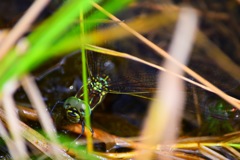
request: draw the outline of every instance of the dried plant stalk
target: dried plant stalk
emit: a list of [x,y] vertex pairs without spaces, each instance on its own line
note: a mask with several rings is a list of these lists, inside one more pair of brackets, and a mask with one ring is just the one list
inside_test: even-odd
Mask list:
[[[16,108],[14,100],[13,95],[18,86],[18,85],[17,81],[13,80],[11,81],[9,81],[5,86],[3,92],[3,106],[6,116],[7,114],[6,119],[7,125],[11,135],[12,136],[11,141],[5,141],[11,143],[6,146],[10,147],[9,149],[10,153],[14,160],[15,159],[26,159],[28,158],[27,151],[24,140],[22,136],[22,132],[20,127],[19,120],[16,110]],[[6,132],[4,135],[6,136]]]
[[28,76],[24,76],[22,82],[23,87],[25,90],[33,106],[36,110],[39,116],[39,120],[45,131],[49,137],[52,143],[51,146],[54,152],[55,158],[58,158],[59,157],[57,152],[56,149],[55,145],[59,143],[58,142],[56,136],[56,131],[52,121],[51,117],[47,111],[47,107],[44,103],[41,97],[42,97],[40,91],[39,91],[37,86],[34,82],[32,78]]
[[[18,120],[19,127],[21,128],[22,136],[28,141],[41,151],[46,155],[51,158],[54,158],[52,149],[51,148],[48,140],[39,133],[28,126],[22,122]],[[63,159],[67,159],[71,160],[72,158],[62,149],[58,147],[56,149],[58,156],[58,158]],[[7,117],[5,113],[4,113],[2,109],[0,109],[0,117],[6,124],[6,117]],[[2,129],[1,132],[3,131]],[[6,142],[9,140],[5,141]]]
[[[147,139],[144,139],[143,143],[148,146],[154,146],[158,144],[168,145],[176,142],[178,132],[177,129],[180,123],[185,99],[183,81],[175,76],[173,76],[165,72],[160,75],[158,89],[162,91],[157,93],[154,98],[157,99],[152,102],[142,133],[142,137]],[[197,27],[197,15],[195,10],[187,8],[183,8],[180,13],[179,19],[177,25],[174,36],[173,41],[171,44],[169,52],[173,58],[178,60],[182,64],[186,64],[191,50],[194,39],[195,32]],[[183,75],[183,71],[176,64],[169,60],[166,60],[164,66],[168,70],[174,73],[179,75]],[[153,155],[153,152],[147,152],[147,154],[137,156],[137,159],[151,159]],[[171,151],[171,148],[166,147],[167,150]],[[183,42],[182,37],[185,37]],[[141,151],[141,148],[138,149]]]

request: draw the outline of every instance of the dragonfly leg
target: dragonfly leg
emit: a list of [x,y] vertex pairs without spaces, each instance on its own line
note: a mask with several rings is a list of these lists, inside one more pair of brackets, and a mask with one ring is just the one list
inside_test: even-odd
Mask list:
[[98,103],[96,103],[94,107],[91,108],[91,113],[101,102],[101,98]]
[[98,101],[97,99],[97,104],[95,101],[95,104],[93,104],[91,101],[90,105],[94,105],[92,108],[91,109],[92,112],[102,101],[105,96],[101,95],[97,97],[99,97]]
[[90,132],[92,133],[92,138],[94,134],[94,130],[93,129],[89,127]]
[[85,130],[85,122],[83,120],[81,124],[82,125],[82,129],[80,134],[78,136],[74,141],[76,141],[84,134]]
[[81,124],[82,126],[82,131],[81,132],[75,140],[71,142],[68,149],[67,148],[67,152],[68,152],[71,146],[76,142],[77,142],[78,139],[84,134],[85,128],[85,123],[83,120]]

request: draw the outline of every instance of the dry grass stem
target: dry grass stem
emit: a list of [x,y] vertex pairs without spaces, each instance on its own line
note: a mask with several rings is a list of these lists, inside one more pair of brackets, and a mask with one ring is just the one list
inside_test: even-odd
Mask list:
[[55,154],[55,158],[59,157],[58,156],[58,154],[56,150],[55,145],[59,143],[58,142],[56,136],[56,131],[52,121],[51,117],[46,109],[47,109],[47,107],[44,103],[40,92],[32,77],[26,76],[24,76],[22,79],[22,83],[23,87],[27,94],[33,106],[36,110],[39,116],[39,120],[45,131],[49,137],[52,143],[52,147]]
[[238,151],[232,147],[231,147],[227,145],[223,146],[231,152],[238,157],[240,157],[240,155],[239,151]]
[[[19,127],[21,128],[22,134],[23,137],[37,148],[46,155],[50,157],[50,158],[54,158],[53,153],[53,152],[49,143],[49,140],[48,140],[39,133],[24,123],[20,121],[18,121]],[[58,157],[61,159],[67,159],[71,160],[72,159],[64,150],[57,147],[57,148]],[[0,107],[0,117],[6,124],[6,117],[7,117],[3,110]],[[2,133],[2,130],[1,131]]]
[[[52,144],[52,142],[50,142],[39,133],[31,128],[25,124],[21,122],[21,126],[24,131],[23,136],[31,143],[37,148],[44,153],[44,154],[53,159],[56,158],[61,159],[65,159],[72,160],[73,158],[67,154],[64,150],[57,146],[56,146],[53,151]],[[53,154],[58,154],[57,156]],[[67,150],[67,149],[68,148],[64,149]]]
[[6,115],[6,122],[8,126],[10,133],[12,137],[12,143],[9,145],[7,145],[12,147],[10,148],[9,148],[11,156],[13,157],[13,159],[22,159],[26,159],[28,158],[27,151],[24,140],[22,136],[22,132],[20,126],[17,113],[16,110],[16,106],[13,97],[13,95],[18,86],[18,85],[17,81],[13,80],[11,81],[10,81],[4,86],[3,93],[3,98],[2,103],[3,101],[3,107]]
[[11,140],[9,136],[8,137],[8,133],[3,124],[2,120],[0,118],[0,131],[1,139],[2,137],[8,146],[8,141],[10,143]]
[[[151,105],[150,110],[146,119],[142,133],[142,137],[148,138],[141,142],[150,146],[154,146],[160,143],[164,145],[171,144],[175,143],[177,136],[177,129],[180,123],[184,106],[185,99],[183,81],[175,76],[173,76],[165,72],[162,74],[160,74],[158,89],[162,91],[155,95],[155,99]],[[179,19],[177,25],[174,36],[173,41],[170,46],[170,51],[171,56],[180,61],[180,63],[185,64],[188,62],[188,58],[191,51],[192,46],[194,39],[195,31],[197,27],[197,17],[196,12],[192,9],[187,8],[183,8],[180,13]],[[171,61],[166,60],[163,66],[168,70],[179,75],[183,76],[183,71]],[[148,152],[148,153],[137,157],[137,159],[151,159],[153,155],[153,152]],[[183,43],[182,39],[183,34],[185,38]],[[167,150],[171,151],[171,147]],[[168,124],[171,122],[171,125]],[[141,148],[138,149],[141,150]]]
[[222,50],[209,40],[205,34],[199,31],[197,35],[196,41],[197,45],[201,46],[202,48],[206,49],[207,56],[213,61],[223,70],[237,80],[240,80],[240,67],[229,58]]
[[177,14],[170,14],[167,12],[162,12],[164,13],[159,13],[153,14],[149,16],[138,16],[131,20],[127,20],[126,22],[113,20],[116,24],[116,25],[101,29],[90,32],[88,35],[92,40],[95,44],[101,44],[106,41],[113,41],[117,39],[123,39],[123,38],[131,36],[131,35],[128,31],[124,29],[119,25],[118,24],[124,23],[128,26],[132,28],[137,32],[142,34],[147,33],[160,27],[168,26],[176,21],[177,17]]
[[116,51],[104,48],[101,47],[88,44],[86,45],[86,49],[93,50],[99,53],[114,56],[121,57],[135,61],[149,66],[157,69],[161,71],[166,72],[179,78],[183,80],[199,87],[205,90],[212,92],[213,91],[209,88],[201,84],[183,76],[171,71],[166,69],[166,68],[160,66],[147,61],[137,57],[133,56],[130,54]]
[[0,30],[0,47],[2,42],[3,44],[3,40],[7,37],[9,31],[7,30]]
[[[163,106],[160,106],[166,109],[166,114],[168,118],[166,122],[171,122],[171,125],[166,127],[164,131],[165,131],[165,135],[161,138],[162,145],[163,144],[175,143],[177,136],[176,128],[180,125],[180,120],[181,122],[183,108],[184,108],[185,97],[184,93],[180,94],[182,90],[184,92],[183,81],[177,78],[165,73],[165,74],[160,75],[159,85],[159,89],[164,91],[160,94],[158,98]],[[193,9],[189,8],[182,8],[180,14],[179,19],[177,24],[173,39],[173,41],[170,46],[169,53],[182,64],[187,64],[190,55],[194,40],[195,32],[197,28],[198,22],[197,12]],[[165,68],[179,75],[184,75],[183,71],[177,66],[173,63],[168,60],[164,63]],[[182,37],[185,37],[183,42]],[[155,107],[160,107],[159,105]],[[159,115],[160,117],[163,115]]]
[[193,103],[196,110],[196,117],[198,125],[201,126],[203,121],[201,115],[201,110],[198,97],[195,87],[195,86],[190,87],[192,88],[193,98]]
[[[216,93],[215,92],[215,91],[208,87],[190,79],[178,74],[166,69],[166,68],[160,66],[144,60],[140,58],[133,56],[127,53],[120,52],[108,49],[93,45],[87,44],[85,46],[86,49],[90,50],[103,54],[120,57],[126,58],[131,60],[136,61],[143,64],[150,66],[164,72],[166,72],[179,78],[183,80],[201,88],[210,92]],[[236,103],[240,103],[240,100],[235,98],[228,95],[225,95],[231,99],[232,101],[236,101]]]
[[200,149],[199,149],[201,153],[210,159],[216,159],[223,160],[227,160],[227,158],[221,155],[215,151],[205,146],[201,145],[200,144]]
[[1,119],[0,120],[0,135],[2,139],[3,139],[6,144],[6,145],[10,151],[11,156],[12,155],[16,154],[11,152],[14,151],[14,145],[12,140],[8,134],[7,130],[5,128],[3,123]]
[[[187,73],[193,77],[206,86],[210,88],[215,93],[237,108],[240,109],[240,104],[232,99],[229,95],[226,94],[214,85],[195,72],[183,64],[182,64],[168,54],[167,52],[160,48],[156,45],[140,34],[128,26],[123,22],[122,22],[118,24],[136,37],[143,42],[148,46],[154,50],[160,55],[176,64],[178,66],[182,69]],[[95,3],[92,3],[92,5],[100,11],[105,14],[113,20],[116,21],[120,21],[118,18],[111,14],[107,11],[102,8],[102,7]],[[173,12],[171,12],[171,14],[176,14]]]

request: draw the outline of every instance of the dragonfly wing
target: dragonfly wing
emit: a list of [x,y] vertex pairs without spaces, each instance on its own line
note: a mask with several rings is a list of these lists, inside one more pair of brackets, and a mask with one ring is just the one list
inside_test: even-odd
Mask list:
[[[153,93],[157,92],[156,87],[156,83],[158,75],[160,72],[156,69],[140,63],[128,59],[95,53],[89,53],[88,56],[88,63],[91,77],[100,76],[104,78],[107,77],[108,83],[108,93],[119,94],[126,94],[139,97],[146,98],[151,98]],[[234,79],[227,73],[217,66],[211,62],[205,60],[192,60],[189,66],[195,71],[215,85],[224,91],[233,95],[239,95],[239,81]],[[196,95],[198,96],[198,104],[202,112],[209,112],[209,103],[207,102],[209,98],[209,94],[213,93],[206,92],[202,89],[195,86],[186,82],[187,102],[186,108],[192,110],[193,110],[195,103],[193,101],[194,97],[193,90],[194,87],[197,91]],[[178,93],[180,94],[184,92]],[[222,113],[226,112],[219,112]]]
[[156,89],[156,79],[158,74],[158,70],[152,67],[150,67],[144,64],[131,60],[123,58],[106,55],[101,54],[97,53],[89,53],[88,56],[88,62],[90,73],[90,75],[94,77],[99,76],[104,78],[107,77],[109,93],[124,94],[132,94],[153,93]]
[[88,61],[88,67],[90,75],[91,76],[93,77],[100,76],[104,78],[105,76],[114,77],[114,76],[116,72],[116,66],[120,65],[119,59],[115,57],[101,54],[102,53],[88,52],[87,57]]

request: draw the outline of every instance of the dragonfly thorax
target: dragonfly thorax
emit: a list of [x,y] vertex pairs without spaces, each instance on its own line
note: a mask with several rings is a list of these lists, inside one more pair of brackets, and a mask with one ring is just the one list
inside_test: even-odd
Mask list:
[[89,85],[89,91],[92,93],[101,94],[103,97],[108,91],[108,80],[107,82],[108,76],[104,78],[97,76],[98,77],[93,77],[90,82]]

